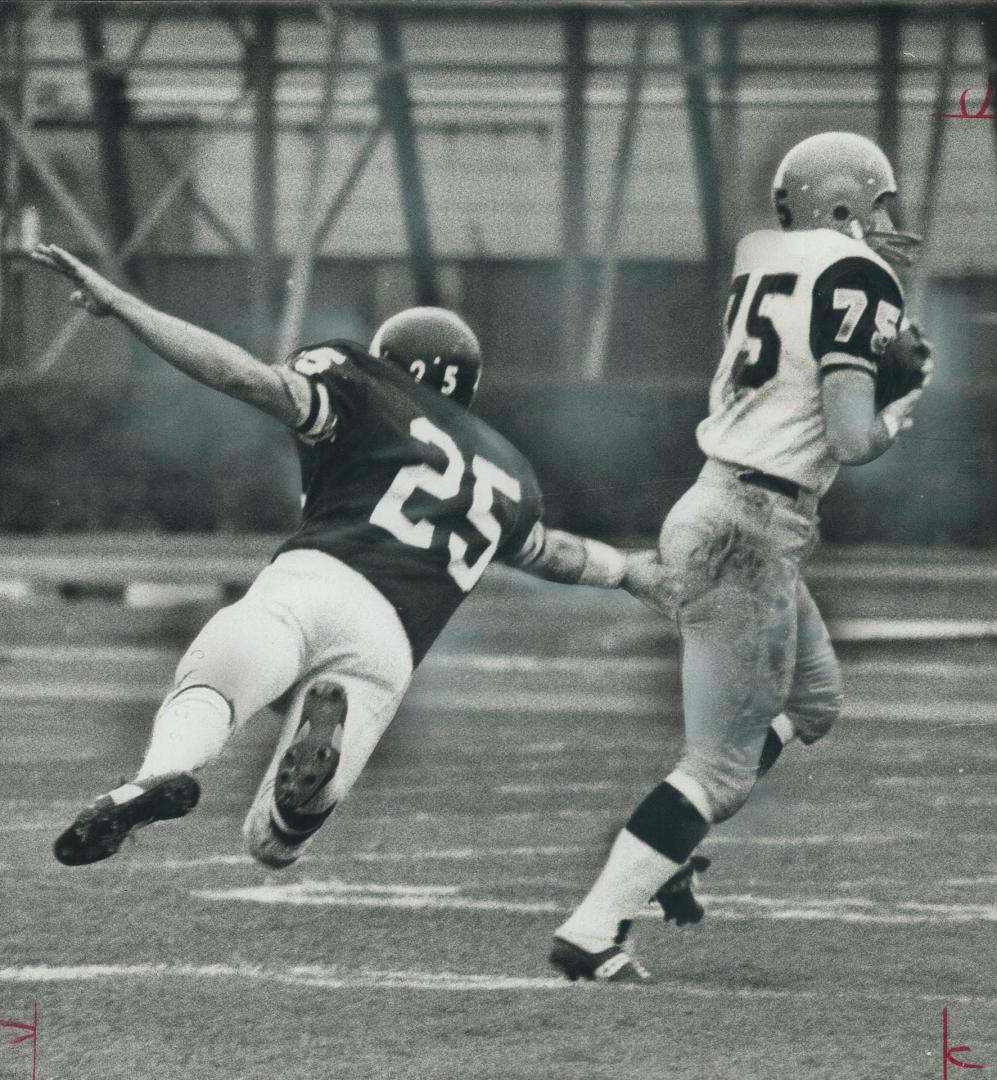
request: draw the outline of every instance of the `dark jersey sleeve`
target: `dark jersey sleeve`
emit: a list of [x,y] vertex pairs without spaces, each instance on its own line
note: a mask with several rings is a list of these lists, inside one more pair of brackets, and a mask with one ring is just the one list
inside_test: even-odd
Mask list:
[[284,361],[286,367],[307,378],[310,390],[309,410],[296,427],[296,431],[302,441],[311,445],[334,441],[342,425],[347,424],[362,410],[366,397],[366,382],[360,368],[365,352],[361,347],[347,342],[335,341],[302,347]]
[[838,368],[857,368],[877,377],[880,359],[887,345],[896,335],[903,310],[903,300],[898,282],[892,274],[871,259],[856,256],[839,260],[823,271],[814,285],[810,329],[810,344],[813,355],[820,365],[822,375]]

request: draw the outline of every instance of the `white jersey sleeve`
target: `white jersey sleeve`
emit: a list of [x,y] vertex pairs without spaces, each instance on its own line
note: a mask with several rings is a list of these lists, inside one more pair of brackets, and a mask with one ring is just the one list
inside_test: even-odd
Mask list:
[[738,246],[732,285],[725,316],[726,345],[710,391],[710,413],[696,431],[700,446],[707,456],[781,477],[823,495],[839,469],[826,441],[820,394],[821,377],[842,366],[863,370],[875,379],[883,350],[896,333],[904,305],[899,284],[890,267],[864,243],[830,230],[783,232],[768,230],[747,235]]

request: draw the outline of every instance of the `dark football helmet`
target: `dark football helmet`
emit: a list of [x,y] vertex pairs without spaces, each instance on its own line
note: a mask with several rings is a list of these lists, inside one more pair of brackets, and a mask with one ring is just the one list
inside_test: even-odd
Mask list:
[[480,346],[474,333],[460,317],[448,310],[434,307],[413,307],[399,312],[384,322],[375,334],[369,348],[371,354],[387,359],[407,372],[418,382],[428,385],[467,408],[471,406],[479,382],[481,367]]
[[869,139],[849,132],[825,132],[806,139],[789,150],[778,167],[773,183],[773,199],[776,212],[784,229],[809,229],[830,228],[865,242],[886,260],[898,265],[910,265],[912,248],[920,242],[920,237],[896,229],[889,210],[889,200],[896,196],[897,186],[892,166],[883,151]]

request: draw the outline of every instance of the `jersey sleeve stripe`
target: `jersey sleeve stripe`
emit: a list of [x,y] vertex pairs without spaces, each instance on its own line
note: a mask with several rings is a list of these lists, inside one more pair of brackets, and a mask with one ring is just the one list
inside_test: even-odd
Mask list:
[[314,424],[316,416],[320,407],[320,399],[316,388],[316,384],[313,380],[308,380],[308,384],[310,389],[310,401],[309,410],[306,416],[298,425],[297,430],[300,432],[305,432]]
[[856,357],[843,358],[839,356],[822,361],[820,365],[820,373],[822,377],[835,370],[848,369],[862,370],[875,378],[877,374],[877,369],[875,364],[862,358]]
[[331,405],[328,390],[322,382],[314,382],[313,387],[314,395],[310,412],[301,428],[302,434],[308,437],[314,437],[322,434],[328,423],[331,412]]

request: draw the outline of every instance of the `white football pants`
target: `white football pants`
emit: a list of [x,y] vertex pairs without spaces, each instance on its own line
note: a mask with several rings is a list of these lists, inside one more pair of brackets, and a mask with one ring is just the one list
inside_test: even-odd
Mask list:
[[175,687],[207,685],[231,702],[235,728],[293,688],[284,727],[267,778],[275,772],[279,759],[297,732],[304,695],[309,685],[319,678],[331,678],[344,688],[348,702],[338,768],[327,793],[332,802],[346,797],[395,714],[413,671],[410,643],[394,608],[366,578],[326,553],[308,549],[285,552],[261,572],[243,598],[215,614],[196,637],[177,667]]

